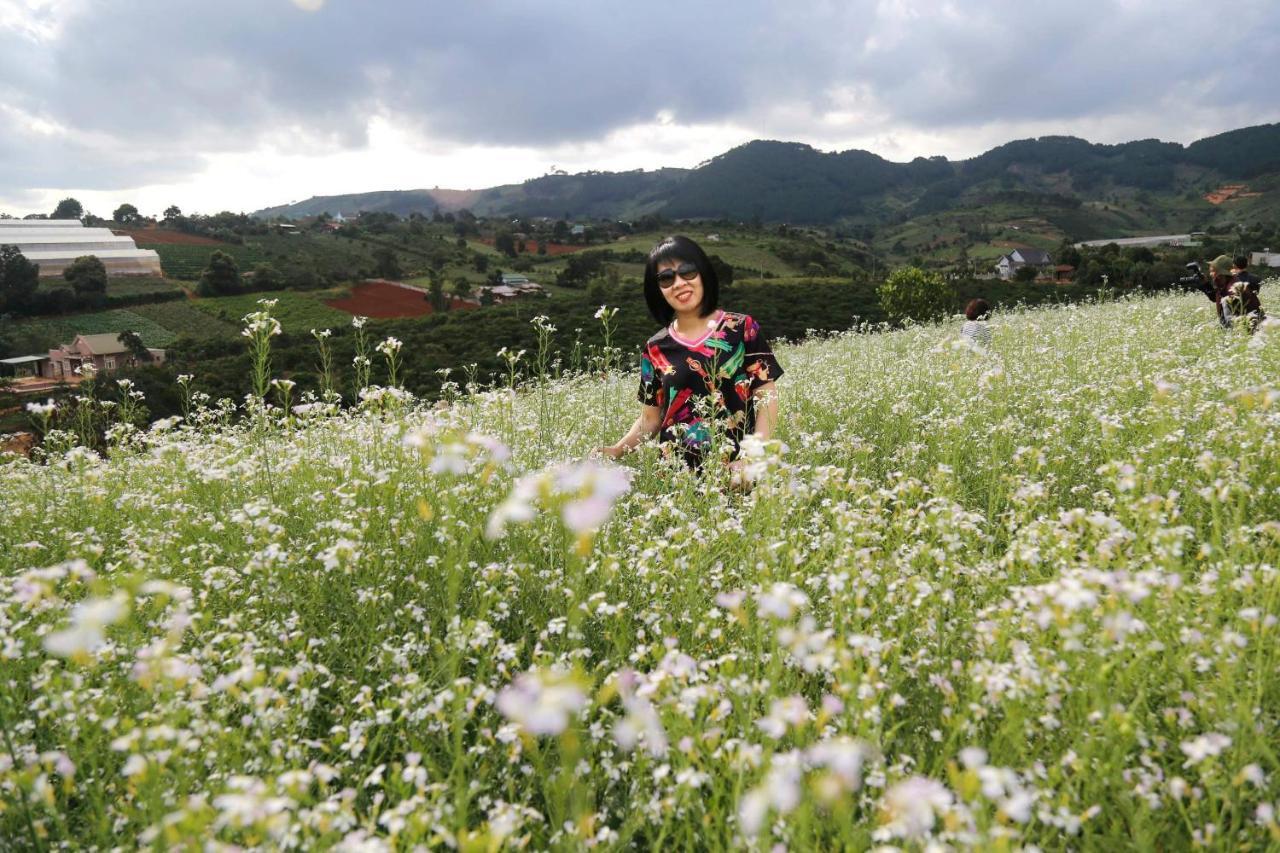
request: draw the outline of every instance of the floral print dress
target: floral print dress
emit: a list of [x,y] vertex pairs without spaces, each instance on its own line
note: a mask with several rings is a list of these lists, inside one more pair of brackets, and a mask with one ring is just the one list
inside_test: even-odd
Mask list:
[[669,446],[679,447],[688,463],[696,467],[713,447],[727,441],[732,448],[731,456],[736,456],[740,440],[755,429],[754,391],[766,383],[777,379],[784,373],[756,322],[749,315],[720,311],[709,319],[707,332],[695,341],[681,337],[671,325],[650,338],[642,353],[638,399],[642,404],[659,408],[662,414],[660,440]]

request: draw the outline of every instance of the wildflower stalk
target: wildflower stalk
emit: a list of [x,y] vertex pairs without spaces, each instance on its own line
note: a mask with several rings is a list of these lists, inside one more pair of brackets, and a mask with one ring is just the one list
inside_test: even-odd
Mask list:
[[322,330],[312,329],[311,334],[316,339],[319,361],[319,368],[321,379],[321,399],[327,404],[337,403],[338,395],[335,389],[333,361],[333,354],[329,342],[332,332],[327,328]]
[[193,391],[191,385],[194,376],[190,374],[179,374],[176,379],[179,390],[179,403],[184,423],[190,423],[193,398]]
[[389,337],[377,345],[376,350],[383,355],[386,361],[388,373],[388,386],[392,388],[398,387],[398,372],[400,364],[400,350],[403,343],[394,337]]
[[614,361],[612,341],[617,326],[616,315],[620,309],[616,307],[611,308],[602,304],[593,317],[601,321],[604,343],[600,358],[600,373],[603,381],[599,385],[601,397],[600,402],[601,411],[605,412],[607,416],[603,419],[599,440],[602,444],[609,441],[607,433],[617,419],[617,414],[613,396],[610,392],[608,380]]
[[[21,766],[21,760],[16,750],[11,736],[8,718],[8,701],[6,692],[0,704],[0,728],[3,732],[6,748],[13,766],[17,767]],[[21,801],[23,818],[31,840],[32,849],[39,850],[47,849],[47,845],[42,844],[36,830],[30,808],[29,798],[20,791],[17,798]]]
[[496,355],[506,364],[507,391],[504,408],[505,430],[506,440],[510,443],[515,442],[515,420],[514,409],[518,379],[518,364],[525,354],[525,349],[514,352],[503,346]]
[[76,397],[75,420],[75,430],[80,444],[88,449],[96,446],[96,411],[97,406],[96,391],[96,370],[90,363],[81,367],[82,373],[86,378],[80,385],[81,393]]
[[354,397],[358,400],[361,391],[368,387],[372,362],[370,356],[369,343],[365,327],[368,318],[361,316],[355,316],[352,321],[352,325],[355,331],[355,355],[353,359],[354,371]]
[[274,487],[270,456],[266,451],[266,423],[268,406],[266,396],[270,383],[271,366],[270,361],[271,338],[282,333],[281,324],[269,313],[278,300],[259,299],[260,310],[246,315],[243,319],[246,324],[241,334],[249,340],[253,392],[249,402],[254,420],[254,434],[265,471],[265,479],[268,491],[274,502]]
[[271,368],[270,355],[270,338],[281,333],[282,329],[279,322],[269,314],[278,300],[261,299],[258,303],[261,307],[259,311],[250,313],[243,318],[246,325],[241,334],[249,340],[249,345],[253,393],[260,403],[264,403],[269,385]]
[[535,369],[537,386],[538,414],[538,440],[540,449],[550,444],[550,402],[547,388],[548,380],[551,340],[556,328],[545,315],[538,315],[531,321],[537,336],[537,351],[535,357]]

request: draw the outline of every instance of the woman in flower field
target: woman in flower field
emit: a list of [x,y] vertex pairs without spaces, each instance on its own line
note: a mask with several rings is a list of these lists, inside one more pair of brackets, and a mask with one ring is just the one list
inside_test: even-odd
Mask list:
[[679,449],[688,464],[697,468],[708,454],[718,447],[735,459],[743,439],[750,434],[764,441],[771,437],[777,418],[776,380],[783,372],[757,322],[750,316],[720,309],[718,275],[701,247],[685,236],[670,236],[659,242],[649,254],[644,274],[645,297],[652,317],[665,326],[646,343],[642,355],[638,399],[643,409],[629,431],[614,444],[599,450],[615,460],[657,431],[663,444]]
[[976,349],[985,349],[990,345],[991,333],[988,323],[991,311],[990,305],[985,299],[977,298],[970,301],[966,306],[964,313],[966,320],[961,330],[961,338]]

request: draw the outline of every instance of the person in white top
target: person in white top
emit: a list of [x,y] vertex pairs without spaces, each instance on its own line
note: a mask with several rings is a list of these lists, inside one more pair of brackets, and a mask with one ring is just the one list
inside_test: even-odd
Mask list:
[[984,350],[990,345],[991,337],[991,331],[988,322],[991,310],[989,303],[985,299],[978,298],[970,301],[964,310],[966,321],[961,330],[961,339],[976,348]]

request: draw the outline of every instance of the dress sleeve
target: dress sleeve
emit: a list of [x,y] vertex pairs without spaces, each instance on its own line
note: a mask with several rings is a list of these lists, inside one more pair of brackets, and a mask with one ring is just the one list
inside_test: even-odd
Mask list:
[[766,338],[755,320],[746,315],[743,326],[744,358],[744,368],[751,380],[751,391],[753,392],[762,385],[776,380],[783,375],[783,370],[773,353]]
[[648,346],[642,350],[640,365],[640,380],[637,398],[640,403],[647,406],[660,406],[661,382],[657,376]]

